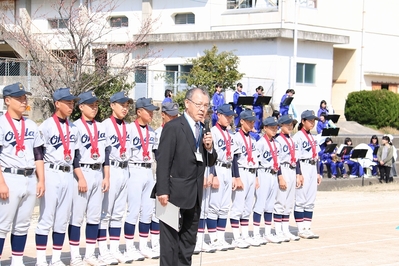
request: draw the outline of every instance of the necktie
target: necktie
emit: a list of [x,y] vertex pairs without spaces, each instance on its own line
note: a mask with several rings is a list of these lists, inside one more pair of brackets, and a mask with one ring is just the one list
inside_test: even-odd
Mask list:
[[200,126],[198,122],[196,122],[195,125],[195,137],[197,143],[198,141],[198,140],[200,133]]

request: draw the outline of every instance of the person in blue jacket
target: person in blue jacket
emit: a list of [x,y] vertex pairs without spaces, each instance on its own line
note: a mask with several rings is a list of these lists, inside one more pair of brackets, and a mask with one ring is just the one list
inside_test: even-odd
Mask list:
[[[354,178],[361,177],[364,175],[364,170],[362,166],[357,162],[352,160],[350,160],[353,150],[353,148],[349,154],[345,154],[342,156],[342,160],[343,158],[345,164],[347,164],[350,170],[350,178]],[[352,146],[352,140],[348,137],[344,139],[344,144],[348,146]]]
[[374,152],[376,148],[378,151],[379,145],[378,137],[376,135],[372,135],[371,140],[370,138],[370,143],[368,145],[373,151],[373,162],[377,163],[375,164],[377,165],[372,166],[372,174],[373,176],[377,176],[378,174],[378,163],[379,165],[377,154],[378,153]]
[[256,93],[253,95],[254,97],[253,111],[254,111],[257,118],[257,120],[255,123],[254,127],[257,132],[260,132],[262,128],[263,114],[263,105],[261,104],[256,105],[255,102],[257,101],[258,97],[263,95],[263,92],[264,90],[262,86],[258,86],[256,89]]
[[324,115],[328,115],[329,114],[329,110],[327,108],[327,104],[325,100],[322,100],[320,103],[320,107],[318,111],[318,116],[319,118],[321,114],[324,113],[326,114]]
[[281,116],[288,114],[289,109],[289,105],[283,105],[284,102],[287,97],[293,97],[294,93],[295,95],[295,90],[293,89],[287,89],[286,94],[285,93],[281,99],[280,104],[280,112]]
[[320,166],[320,173],[324,172],[323,171],[323,166],[326,165],[327,169],[331,171],[331,178],[336,179],[339,175],[340,174],[343,178],[347,178],[348,177],[343,163],[337,156],[336,154],[337,148],[332,152],[329,153],[325,152],[326,146],[333,143],[332,139],[329,137],[327,137],[322,145],[320,145],[320,150],[319,154],[320,162],[319,168]]
[[240,120],[240,114],[243,110],[242,106],[241,105],[237,105],[238,99],[241,96],[246,96],[246,93],[242,91],[243,87],[242,83],[237,83],[236,90],[233,96],[233,100],[234,106],[233,105],[234,110],[237,115],[235,118],[235,126],[238,127]]
[[320,134],[322,133],[323,129],[328,128],[329,126],[328,121],[326,121],[326,115],[325,113],[321,113],[319,116],[319,121],[317,123],[317,133]]
[[222,87],[220,84],[216,84],[215,86],[215,90],[216,90],[212,98],[212,108],[213,112],[212,117],[212,126],[215,126],[216,123],[218,118],[217,115],[217,110],[219,106],[223,105],[225,101],[224,97],[222,93]]

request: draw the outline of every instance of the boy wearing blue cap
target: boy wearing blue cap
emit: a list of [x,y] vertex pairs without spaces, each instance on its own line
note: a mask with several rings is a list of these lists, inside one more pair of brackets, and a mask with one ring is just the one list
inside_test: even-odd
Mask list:
[[[103,125],[105,129],[106,141],[106,145],[111,147],[109,155],[110,175],[110,186],[108,191],[104,193],[104,197],[102,205],[102,210],[98,234],[99,260],[109,265],[115,265],[119,263],[129,263],[133,261],[133,258],[128,257],[126,253],[122,254],[119,249],[119,243],[122,225],[122,221],[126,206],[127,194],[127,182],[129,178],[128,161],[131,155],[131,140],[130,136],[131,132],[129,124],[125,123],[124,119],[128,112],[130,106],[134,101],[128,97],[126,92],[121,91],[113,94],[110,98],[112,113],[111,117],[103,121]],[[107,247],[107,228],[109,233],[110,243],[110,248]]]
[[[73,111],[74,101],[78,98],[71,94],[69,88],[60,88],[54,92],[53,97],[56,111],[53,115],[42,123],[39,128],[41,132],[45,149],[44,160],[46,180],[45,181],[46,191],[40,202],[40,215],[36,230],[37,265],[47,265],[46,256],[46,249],[48,236],[52,228],[53,250],[50,265],[64,266],[64,264],[61,260],[61,253],[71,209],[74,185],[73,169],[80,167],[79,162],[79,146],[78,142],[79,134],[77,127],[67,119]],[[86,192],[87,186],[83,176],[79,174],[75,176],[78,180],[78,188],[81,193]],[[75,172],[80,173],[79,169]]]
[[278,121],[281,127],[281,133],[275,140],[278,152],[278,159],[280,163],[280,168],[277,174],[279,187],[276,197],[276,201],[274,207],[274,220],[276,236],[278,237],[280,241],[288,242],[291,240],[298,241],[299,237],[292,234],[289,230],[289,216],[293,209],[295,202],[295,188],[303,185],[303,179],[299,172],[297,158],[298,160],[297,151],[298,148],[290,135],[293,129],[294,120],[291,115],[286,114],[280,117]]
[[315,200],[317,191],[317,187],[321,181],[321,176],[319,172],[318,161],[319,160],[318,155],[320,149],[310,131],[314,128],[315,122],[318,118],[312,110],[305,110],[301,115],[301,122],[298,127],[298,132],[293,136],[294,141],[298,147],[299,170],[304,180],[303,186],[297,188],[296,191],[294,216],[298,227],[298,235],[303,238],[308,239],[316,239],[320,237],[311,231],[311,225]]
[[235,248],[225,241],[225,232],[231,199],[232,189],[232,178],[231,167],[234,155],[233,153],[234,149],[233,141],[232,141],[234,134],[228,128],[236,115],[231,104],[223,104],[217,108],[217,123],[211,129],[212,137],[216,151],[218,155],[218,159],[214,167],[217,174],[213,179],[208,181],[211,185],[210,189],[211,191],[210,195],[207,222],[207,227],[211,242],[211,247],[220,250],[234,249]]
[[[281,240],[271,233],[271,226],[274,206],[278,188],[277,174],[280,168],[278,157],[278,152],[276,144],[274,140],[278,129],[278,121],[276,117],[271,116],[263,120],[263,127],[265,134],[256,143],[256,148],[258,152],[260,165],[258,169],[259,187],[255,192],[256,198],[253,214],[253,233],[256,240],[264,244],[268,242],[271,243],[281,243]],[[265,232],[264,236],[260,236],[260,224],[262,216],[264,216]]]
[[11,244],[12,254],[11,265],[16,266],[23,266],[23,256],[32,213],[35,205],[36,199],[42,197],[45,188],[44,179],[43,148],[43,143],[37,125],[32,121],[22,116],[26,109],[27,105],[27,96],[32,94],[26,91],[21,83],[16,83],[4,87],[3,92],[4,101],[7,107],[7,111],[4,115],[0,116],[0,160],[2,168],[0,172],[0,259],[2,253],[6,236],[11,231]]
[[[230,221],[234,238],[233,245],[239,248],[245,248],[251,246],[260,246],[259,242],[249,236],[249,229],[248,231],[249,220],[252,210],[254,200],[255,190],[258,185],[257,179],[258,157],[255,146],[256,140],[248,134],[254,129],[254,124],[257,119],[254,112],[251,110],[244,110],[240,115],[241,130],[233,136],[234,150],[233,152],[234,156],[232,164],[232,174],[233,178],[232,189],[232,204],[230,212]],[[240,232],[240,224],[241,226],[241,235]]]
[[[105,127],[94,119],[98,111],[98,104],[99,100],[92,90],[80,94],[78,103],[81,114],[81,118],[74,122],[79,131],[79,140],[80,168],[76,168],[75,172],[79,171],[81,176],[85,179],[87,186],[87,192],[78,192],[78,182],[74,182],[72,209],[68,231],[71,256],[70,266],[79,266],[83,263],[94,266],[106,264],[97,260],[95,254],[95,248],[97,241],[97,237],[100,220],[103,197],[103,193],[109,190],[109,157],[110,147],[106,145]],[[80,237],[80,231],[86,213],[86,250],[83,262],[79,251]]]
[[[155,206],[155,200],[150,198],[151,192],[155,182],[153,177],[152,166],[155,160],[153,152],[155,141],[155,131],[148,125],[152,120],[154,111],[159,110],[159,107],[153,105],[151,98],[139,98],[136,102],[136,108],[137,118],[131,125],[131,139],[132,155],[129,161],[129,169],[130,177],[127,184],[128,193],[127,202],[128,203],[126,220],[124,225],[124,229],[126,245],[126,254],[135,260],[141,259],[144,257],[154,259],[159,257],[159,250],[157,250],[159,241],[156,236],[153,236],[153,244],[157,243],[157,245],[153,245],[154,250],[150,249],[147,244],[153,211]],[[139,233],[140,237],[139,248],[141,255],[137,253],[134,243],[134,235],[136,223],[139,219]]]

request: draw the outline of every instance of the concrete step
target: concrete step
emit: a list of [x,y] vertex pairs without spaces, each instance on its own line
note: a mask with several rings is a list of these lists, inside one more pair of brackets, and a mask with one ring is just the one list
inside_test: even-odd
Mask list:
[[[379,177],[356,178],[352,179],[351,178],[345,179],[339,178],[335,180],[330,178],[325,178],[324,176],[321,183],[318,187],[318,191],[336,191],[346,187],[352,187],[369,186],[373,185],[380,184],[378,179]],[[392,181],[396,183],[399,182],[399,178],[398,177],[394,177],[394,181]]]

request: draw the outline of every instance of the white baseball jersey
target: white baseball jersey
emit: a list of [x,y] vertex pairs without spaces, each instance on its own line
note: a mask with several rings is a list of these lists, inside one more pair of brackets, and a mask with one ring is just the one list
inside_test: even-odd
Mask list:
[[226,130],[222,130],[225,137],[223,137],[223,136],[219,129],[215,126],[214,125],[211,129],[212,139],[213,139],[214,147],[218,155],[218,161],[225,163],[229,162],[226,155],[227,151],[226,146],[225,139],[228,141],[230,135],[231,155],[233,158],[234,154],[235,148],[233,139],[234,135],[231,131]]
[[81,159],[80,158],[80,163],[85,164],[93,164],[100,163],[100,164],[104,163],[105,157],[105,150],[107,142],[105,130],[104,126],[100,123],[96,121],[97,132],[96,132],[98,143],[98,154],[99,156],[97,160],[93,160],[91,152],[92,147],[91,143],[90,138],[92,138],[94,134],[94,127],[91,121],[86,123],[90,131],[90,134],[87,130],[81,119],[79,119],[73,123],[78,128],[79,132],[79,137],[78,142]]
[[248,156],[245,142],[242,136],[238,131],[234,136],[233,138],[234,146],[233,154],[238,154],[238,167],[243,168],[258,168],[258,155],[255,146],[256,141],[253,137],[249,135],[249,136],[244,135],[245,137],[246,142],[248,146],[251,145],[252,149],[252,154],[253,162],[251,165],[247,160]]
[[154,143],[155,141],[153,148],[155,150],[157,150],[159,146],[159,142],[163,128],[163,126],[160,127],[155,130],[155,139]]
[[[44,162],[49,162],[60,165],[72,165],[74,160],[75,150],[79,148],[78,145],[79,132],[76,126],[72,122],[68,120],[69,134],[70,141],[69,148],[71,152],[71,160],[68,162],[65,161],[64,156],[64,148],[62,143],[62,139],[59,132],[56,124],[53,117],[49,117],[38,127],[43,137],[45,149]],[[66,137],[66,123],[61,123],[60,121],[60,125],[65,137]]]
[[[261,167],[264,168],[274,168],[274,164],[273,157],[272,153],[265,137],[263,136],[257,141],[255,145],[259,156],[259,162]],[[271,147],[274,151],[277,158],[277,162],[279,163],[278,154],[278,150],[276,142],[273,139],[269,142]]]
[[[0,118],[0,146],[2,146],[2,150],[0,154],[0,163],[2,167],[9,168],[35,168],[35,163],[33,151],[33,148],[43,145],[43,141],[37,126],[32,120],[24,118],[25,122],[24,143],[25,149],[23,158],[18,157],[16,154],[16,139],[12,128],[4,114]],[[19,136],[21,133],[21,121],[16,120],[12,119]]]
[[[278,154],[279,162],[282,163],[291,163],[291,155],[289,149],[289,148],[286,142],[280,134],[279,136],[275,138],[276,145],[278,150]],[[285,135],[290,146],[291,145],[295,145],[295,158],[297,161],[297,148],[298,148],[293,139],[287,135]]]
[[149,126],[143,128],[143,127],[139,126],[143,138],[145,143],[148,141],[146,137],[147,132],[147,128],[148,128],[149,140],[148,145],[148,149],[147,149],[149,156],[150,160],[144,161],[143,151],[144,151],[143,147],[143,143],[141,141],[139,132],[135,123],[131,123],[131,145],[132,155],[130,158],[129,162],[132,163],[153,163],[155,160],[154,155],[152,151],[157,144],[155,142],[156,134],[155,136],[155,131]]
[[309,159],[313,158],[313,153],[312,149],[311,142],[313,142],[313,144],[316,149],[316,158],[317,158],[320,148],[315,139],[311,134],[308,134],[308,138],[305,136],[302,130],[299,130],[293,137],[294,142],[295,142],[297,147],[298,147],[297,155],[297,159]]
[[[105,146],[111,146],[111,150],[110,154],[109,159],[113,161],[120,161],[118,162],[126,161],[131,157],[131,153],[130,124],[129,124],[125,122],[126,130],[126,147],[125,145],[126,150],[125,155],[126,153],[126,159],[123,160],[120,155],[120,150],[121,146],[118,138],[118,134],[115,130],[115,128],[110,118],[105,119],[102,123],[105,129],[107,141]],[[121,125],[117,124],[119,132],[123,138],[123,132],[122,127],[123,129],[122,123]]]

